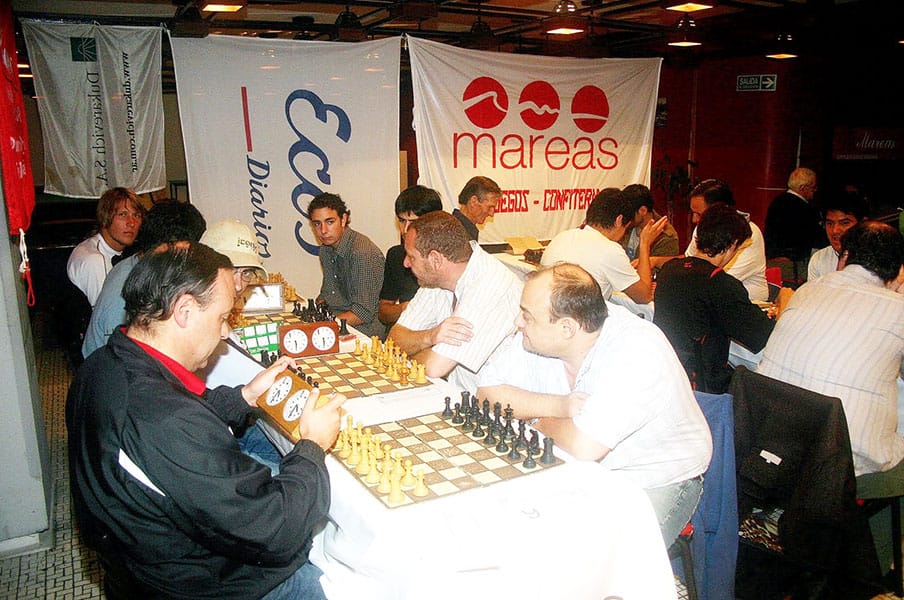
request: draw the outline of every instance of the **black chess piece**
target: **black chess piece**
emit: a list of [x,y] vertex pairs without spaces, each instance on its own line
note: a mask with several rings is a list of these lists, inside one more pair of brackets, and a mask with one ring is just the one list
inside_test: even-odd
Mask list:
[[522,464],[523,467],[527,469],[534,469],[537,465],[534,459],[532,453],[528,452],[526,457]]
[[[497,444],[495,448],[496,452],[503,454],[509,451],[509,447],[506,443],[504,436],[500,436]],[[519,457],[520,459],[520,454]]]
[[339,335],[343,336],[348,335],[349,335],[349,332],[347,324],[347,319],[340,319]]
[[471,431],[474,427],[472,419],[472,414],[469,409],[465,414],[465,420],[461,428],[464,431]]
[[528,448],[528,445],[526,435],[526,425],[523,420],[519,420],[519,431],[518,435],[513,442],[519,450],[523,450]]
[[458,425],[462,424],[464,422],[464,418],[462,416],[461,410],[461,406],[459,403],[455,403],[454,408],[455,406],[455,413],[452,419],[452,423]]
[[312,376],[311,377],[310,375],[306,377],[306,381],[309,385],[313,385],[314,383]]
[[453,416],[451,408],[450,409],[451,398],[447,396],[444,400],[445,406],[441,416],[444,418],[449,418]]
[[476,440],[485,436],[485,432],[482,428],[481,423],[481,419],[478,417],[475,421],[475,426],[471,434]]
[[521,455],[514,443],[511,447],[511,450],[507,457],[510,461],[515,462],[521,459]]
[[510,405],[504,410],[505,418],[505,423],[504,436],[507,440],[511,440],[515,438],[515,434],[514,429],[512,425],[513,417],[513,410]]
[[540,454],[540,449],[539,434],[536,430],[532,431],[532,432],[530,441],[528,445],[528,453],[532,456]]
[[299,301],[295,300],[293,303],[293,309],[292,314],[298,317],[301,317],[303,313],[302,312],[301,306]]
[[487,434],[483,441],[484,444],[488,446],[493,446],[497,444],[498,440],[494,428],[491,423],[491,426],[487,430]]
[[463,411],[470,411],[470,393],[467,391],[461,391],[461,403]]
[[316,309],[315,300],[314,298],[308,298],[308,303],[307,310],[312,313],[316,313]]
[[554,439],[546,437],[548,438],[544,438],[543,444],[544,448],[543,453],[539,460],[541,464],[548,465],[555,463],[555,458],[553,452]]

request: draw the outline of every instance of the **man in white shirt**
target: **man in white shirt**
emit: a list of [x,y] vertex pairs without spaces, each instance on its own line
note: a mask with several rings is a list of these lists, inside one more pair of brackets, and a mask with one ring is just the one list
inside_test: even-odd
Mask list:
[[[620,471],[647,491],[657,515],[666,545],[670,545],[692,516],[702,491],[701,475],[706,471],[713,451],[710,430],[697,403],[684,370],[667,339],[656,326],[604,301],[598,285],[589,273],[575,264],[561,264],[529,274],[521,299],[521,310],[515,323],[520,332],[495,355],[479,377],[478,397],[510,405],[518,418],[539,418],[533,425],[576,459],[599,461],[603,467]],[[642,367],[643,377],[630,376]]]
[[606,188],[599,192],[588,207],[584,226],[564,231],[555,236],[544,251],[541,261],[541,266],[550,266],[562,262],[578,264],[592,275],[600,285],[604,298],[608,300],[616,290],[623,292],[638,304],[648,304],[653,298],[652,276],[650,262],[650,247],[668,224],[665,217],[649,222],[640,230],[636,269],[632,266],[623,246],[619,243],[624,236],[634,216],[634,209],[630,200],[618,188]]
[[404,238],[405,258],[404,265],[411,269],[421,287],[390,331],[388,336],[403,350],[426,366],[426,375],[433,377],[444,377],[468,391],[475,391],[477,374],[502,341],[514,331],[514,321],[523,284],[505,265],[482,250],[476,242],[470,241],[464,228],[455,216],[436,210],[410,223]]
[[[748,219],[753,235],[741,246],[733,259],[723,269],[741,282],[747,291],[751,301],[768,301],[769,292],[765,274],[766,264],[764,239],[760,228],[749,219],[749,214],[738,211]],[[734,207],[734,196],[726,182],[716,179],[707,179],[698,184],[690,193],[690,207],[692,215],[692,222],[696,225],[705,210],[718,202]],[[697,256],[696,237],[696,227],[684,255],[689,256]]]
[[841,239],[843,234],[859,222],[865,220],[868,214],[866,204],[857,192],[847,192],[833,193],[823,199],[822,206],[824,217],[825,231],[829,241],[830,245],[814,253],[810,258],[808,266],[808,282],[828,273],[837,270],[839,257],[841,252]]
[[112,268],[114,258],[120,256],[122,252],[134,242],[146,212],[139,198],[133,191],[126,188],[117,187],[106,191],[99,200],[96,210],[98,232],[80,243],[73,250],[67,262],[67,274],[71,282],[84,293],[90,305],[94,307],[107,274]]

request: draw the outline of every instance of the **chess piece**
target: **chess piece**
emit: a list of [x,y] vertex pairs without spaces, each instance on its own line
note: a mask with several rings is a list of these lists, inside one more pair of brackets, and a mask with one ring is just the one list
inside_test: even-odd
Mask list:
[[463,408],[468,409],[470,408],[470,393],[467,391],[461,391],[461,404]]
[[486,432],[482,429],[481,422],[481,418],[478,416],[475,420],[474,418],[475,425],[474,429],[471,435],[476,439],[483,438]]
[[539,434],[536,430],[532,431],[532,432],[530,441],[528,445],[528,453],[532,456],[540,454]]
[[354,356],[360,356],[362,351],[361,346],[360,339],[356,337],[355,340],[355,345],[353,353]]
[[[499,436],[498,443],[495,448],[496,452],[500,454],[503,454],[509,451],[509,447],[505,440],[503,436]],[[520,454],[519,457],[520,459]]]
[[510,453],[507,456],[508,459],[513,462],[517,461],[521,459],[521,455],[516,446],[517,445],[512,444]]
[[419,364],[417,370],[416,383],[420,384],[424,384],[428,383],[425,370],[426,368],[424,364]]
[[347,319],[340,319],[339,335],[341,336],[345,336],[350,334],[347,324]]
[[344,460],[350,456],[351,452],[351,446],[349,442],[347,430],[342,430],[339,437],[341,444],[339,453],[339,457]]
[[555,463],[555,458],[553,452],[554,439],[546,437],[543,442],[544,448],[543,454],[540,459],[540,463],[545,465],[549,465]]
[[517,437],[514,443],[516,444],[519,450],[524,450],[528,448],[528,445],[526,435],[526,424],[523,420],[519,420],[519,432]]
[[459,425],[463,423],[464,421],[461,410],[461,406],[459,403],[455,403],[455,408],[454,415],[451,422],[454,424]]
[[357,436],[352,436],[352,450],[348,458],[347,463],[350,466],[354,467],[358,465],[361,460],[361,456],[359,448],[358,440]]
[[370,462],[369,449],[366,441],[362,440],[359,446],[360,457],[355,470],[358,475],[366,475],[370,469]]
[[488,428],[487,432],[487,436],[484,438],[483,443],[488,446],[494,446],[499,441],[496,437],[496,433],[492,424]]
[[537,464],[530,452],[528,452],[526,457],[522,464],[523,468],[530,469],[536,468]]
[[392,504],[399,504],[403,502],[405,498],[401,488],[401,474],[395,471],[390,476],[390,489],[388,501]]
[[429,489],[424,481],[424,475],[423,471],[419,469],[416,475],[416,484],[414,489],[412,493],[414,496],[421,497],[427,496],[429,493]]
[[377,484],[380,480],[380,473],[377,467],[377,461],[376,456],[370,453],[369,466],[365,480],[369,484]]
[[381,473],[378,488],[377,487],[378,492],[385,494],[389,493],[391,491],[390,476],[390,471],[384,467]]
[[472,416],[470,410],[465,412],[465,419],[462,425],[461,429],[464,431],[471,431],[474,427],[472,420]]
[[404,473],[400,481],[402,487],[407,489],[412,487],[416,484],[416,480],[412,472],[412,462],[409,458],[404,461]]
[[450,409],[451,398],[447,396],[444,400],[445,404],[444,411],[443,409],[442,416],[444,418],[449,418],[453,416],[451,408]]

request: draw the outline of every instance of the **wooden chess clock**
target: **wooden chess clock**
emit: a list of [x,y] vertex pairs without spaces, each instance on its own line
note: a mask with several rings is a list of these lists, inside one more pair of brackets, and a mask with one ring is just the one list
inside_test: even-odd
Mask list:
[[334,321],[325,321],[321,322],[308,322],[285,324],[278,329],[279,349],[281,354],[295,358],[325,355],[337,353],[339,348],[338,324]]
[[258,398],[257,405],[264,413],[266,419],[275,426],[292,441],[296,443],[301,439],[298,430],[298,422],[313,387],[291,370],[288,370],[278,376],[272,386]]

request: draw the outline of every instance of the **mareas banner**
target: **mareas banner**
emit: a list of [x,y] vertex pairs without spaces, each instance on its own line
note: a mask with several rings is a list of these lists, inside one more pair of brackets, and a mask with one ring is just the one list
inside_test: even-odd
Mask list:
[[531,236],[547,240],[560,231],[582,222],[588,205],[600,189],[638,183],[649,185],[652,139],[661,59],[580,59],[531,56],[469,50],[409,37],[414,99],[414,127],[417,139],[419,182],[440,192],[448,209],[457,205],[457,195],[468,179],[476,175],[489,176],[504,190],[494,217],[481,229],[480,243],[500,243],[508,236]]
[[269,39],[250,39],[213,35],[203,39],[171,38],[190,194],[209,224],[224,219],[238,219],[250,227],[256,236],[259,255],[270,272],[280,272],[303,297],[316,297],[321,283],[317,241],[306,209],[312,197],[324,191],[339,194],[351,210],[350,226],[368,237],[384,250],[399,242],[392,205],[399,191],[399,147],[398,130],[400,37],[352,44]]
[[162,32],[161,28],[104,26],[89,24],[68,24],[23,20],[22,25],[33,72],[44,142],[45,192],[79,198],[96,198],[112,187],[128,187],[139,193],[155,191],[166,186],[161,68]]

